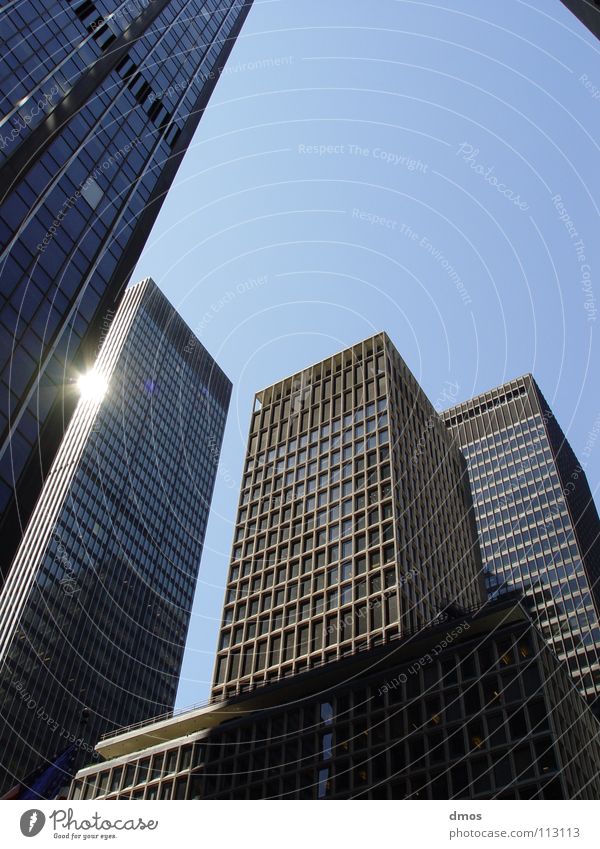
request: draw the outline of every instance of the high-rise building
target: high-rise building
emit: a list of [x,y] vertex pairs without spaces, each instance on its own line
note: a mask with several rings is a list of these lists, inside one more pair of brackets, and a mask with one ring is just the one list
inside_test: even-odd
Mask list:
[[[25,0],[6,4],[0,14],[3,42],[0,70],[0,254],[2,349],[2,393],[0,403],[0,508],[5,567],[12,558],[77,400],[72,386],[77,374],[92,364],[105,327],[113,314],[249,9],[252,0],[54,0]],[[7,577],[2,567],[0,583]]]
[[582,23],[595,35],[600,38],[600,0],[562,0],[563,4],[575,15],[579,18]]
[[[378,334],[258,393],[252,414],[213,684],[214,697],[224,697],[398,637],[429,623],[451,606],[470,609],[482,602],[481,564],[464,459],[452,442],[438,415],[385,333]],[[427,451],[420,450],[426,435]]]
[[488,592],[492,595],[521,590],[541,631],[560,659],[565,661],[581,693],[592,703],[600,696],[600,522],[584,471],[532,376],[526,375],[451,408],[442,415],[467,460]]
[[74,740],[79,740],[82,761],[103,732],[173,708],[231,389],[230,382],[150,278],[127,289],[91,372],[81,377],[81,396],[19,547],[0,598],[0,788],[6,789]]
[[81,799],[595,799],[600,795],[600,726],[577,692],[565,668],[547,646],[520,605],[504,599],[486,606],[480,614],[451,619],[390,644],[338,660],[239,696],[108,735],[97,745],[97,754],[106,760],[81,770],[71,788],[70,798]]

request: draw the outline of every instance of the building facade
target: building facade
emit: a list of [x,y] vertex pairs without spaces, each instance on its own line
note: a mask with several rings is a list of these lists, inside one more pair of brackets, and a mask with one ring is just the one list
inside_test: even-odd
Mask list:
[[0,529],[10,563],[76,402],[73,386],[77,373],[91,367],[106,324],[114,312],[251,4],[251,0],[82,0],[69,3],[26,0],[7,4],[1,15],[4,47],[0,61],[0,221],[0,276],[2,283],[2,393],[0,405]]
[[[452,444],[446,428],[387,336],[382,332],[258,393],[252,414],[213,684],[214,698],[227,696],[376,645],[430,622],[452,605],[470,609],[482,603],[481,565],[464,458]],[[420,451],[424,434],[428,435],[428,451]]]
[[519,589],[523,592],[538,626],[559,658],[566,663],[580,692],[593,704],[600,694],[600,522],[585,474],[548,405],[531,375],[526,375],[447,410],[442,416],[467,459],[488,592],[492,596]]
[[0,788],[7,789],[74,740],[80,741],[82,761],[104,731],[156,715],[174,703],[231,389],[230,382],[150,278],[128,288],[106,337],[93,370],[81,380],[81,397],[18,550],[0,599]]
[[600,0],[562,0],[563,4],[575,15],[579,18],[582,23],[597,37],[600,38]]
[[234,698],[106,737],[97,748],[105,761],[81,770],[71,787],[70,798],[79,799],[599,799],[600,726],[520,605],[506,601],[489,605],[480,615],[451,619],[411,636]]

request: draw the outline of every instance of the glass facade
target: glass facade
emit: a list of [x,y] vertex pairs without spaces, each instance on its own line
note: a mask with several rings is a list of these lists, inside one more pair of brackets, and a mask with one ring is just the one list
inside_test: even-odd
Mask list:
[[241,0],[125,0],[85,0],[69,3],[29,1],[10,4],[1,15],[4,47],[0,63],[0,92],[3,118],[0,122],[0,256],[2,345],[0,423],[0,510],[4,515],[2,531],[7,546],[15,549],[76,401],[70,388],[77,371],[92,363],[106,317],[116,310],[126,283],[250,6]]
[[562,0],[565,6],[580,19],[583,24],[588,27],[595,36],[600,38],[600,0]]
[[152,281],[147,279],[127,289],[64,438],[16,556],[0,599],[0,784],[5,790],[74,739],[80,740],[81,760],[87,759],[96,741],[105,730],[150,717],[173,708],[231,389],[230,382]]
[[[149,734],[151,726],[108,739],[97,749],[108,761],[81,771],[71,788],[70,798],[145,799],[597,799],[600,791],[598,723],[570,682],[569,676],[543,642],[520,606],[512,602],[490,605],[483,616],[450,620],[395,647],[387,646],[307,672],[261,691],[263,697],[245,695],[218,707],[184,715],[156,734],[164,742],[149,748],[135,733]],[[177,724],[185,722],[185,737]]]
[[[257,394],[251,422],[213,686],[214,697],[229,695],[384,642],[433,620],[450,605],[471,608],[481,603],[480,560],[464,460],[452,443],[441,420],[386,335],[381,333]],[[429,450],[415,457],[422,433],[428,433]]]
[[444,415],[447,426],[453,431],[467,459],[489,596],[517,590],[524,592],[538,626],[560,659],[565,661],[580,691],[592,702],[600,695],[600,601],[598,584],[600,565],[600,522],[585,475],[533,378],[528,374],[449,410]]

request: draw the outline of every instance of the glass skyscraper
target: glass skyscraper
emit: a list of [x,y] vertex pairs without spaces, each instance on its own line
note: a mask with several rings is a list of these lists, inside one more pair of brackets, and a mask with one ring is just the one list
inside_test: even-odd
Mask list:
[[580,19],[583,24],[596,36],[600,38],[600,4],[599,0],[562,0],[565,6]]
[[6,789],[74,740],[80,741],[81,760],[88,758],[99,735],[112,728],[145,719],[173,707],[231,390],[230,382],[150,278],[127,289],[92,371],[82,378],[79,401],[14,560],[0,600],[0,788]]
[[0,509],[4,546],[10,562],[77,400],[71,386],[77,374],[93,362],[104,328],[116,310],[126,284],[249,9],[252,0],[74,0],[70,3],[23,0],[6,4],[0,13],[3,41],[0,70],[0,252],[2,346],[0,420]]
[[464,459],[446,427],[385,334],[379,334],[255,395],[212,697],[208,704],[107,733],[95,750],[105,761],[82,769],[71,786],[72,799],[594,799],[599,795],[600,726],[574,685],[567,665],[558,659],[532,621],[519,593],[503,593],[484,604],[480,595],[480,558]]
[[[214,697],[228,696],[387,641],[432,622],[448,609],[471,609],[482,603],[481,564],[464,458],[452,443],[441,420],[385,333],[378,334],[258,393],[252,414],[213,687]],[[427,434],[427,450],[419,450]]]
[[560,659],[565,661],[578,688],[592,704],[600,694],[600,522],[585,474],[532,375],[525,375],[452,408],[442,415],[467,459],[488,590],[490,596],[519,589],[524,593],[538,626]]

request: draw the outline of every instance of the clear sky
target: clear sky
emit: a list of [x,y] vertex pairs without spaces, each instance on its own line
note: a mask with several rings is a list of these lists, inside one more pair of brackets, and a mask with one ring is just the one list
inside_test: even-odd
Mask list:
[[556,0],[412,2],[408,0],[256,0],[132,279],[152,276],[233,381],[234,390],[178,697],[180,707],[208,697],[253,392],[384,328],[433,402],[443,391],[445,380],[458,385],[457,402],[523,373],[532,371],[584,465],[596,496],[600,477],[600,432],[591,448],[588,434],[600,425],[597,335],[600,329],[600,167],[600,43]]

